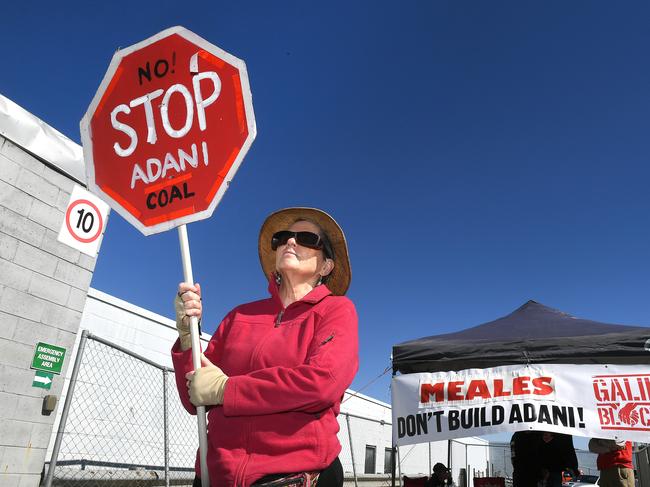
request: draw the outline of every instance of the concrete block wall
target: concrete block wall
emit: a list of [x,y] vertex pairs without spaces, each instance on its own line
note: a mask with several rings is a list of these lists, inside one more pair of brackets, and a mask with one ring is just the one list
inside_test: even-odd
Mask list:
[[96,260],[58,242],[57,237],[74,181],[0,135],[0,486],[35,487],[39,484],[55,414],[47,416],[42,413],[43,396],[50,394],[60,396],[63,383],[63,375],[55,375],[50,390],[32,387],[35,372],[30,367],[36,344],[42,342],[67,348],[63,369],[64,373],[72,361],[72,351]]

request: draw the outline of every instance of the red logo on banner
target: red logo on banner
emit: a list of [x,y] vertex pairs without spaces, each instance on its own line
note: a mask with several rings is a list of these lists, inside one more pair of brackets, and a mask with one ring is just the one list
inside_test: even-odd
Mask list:
[[650,374],[619,375],[599,375],[592,378],[593,387],[600,424],[602,429],[613,430],[625,430],[650,431]]
[[541,397],[548,399],[554,395],[555,391],[554,379],[550,376],[513,376],[508,375],[498,378],[458,378],[458,380],[424,381],[420,383],[420,407],[434,406],[443,403],[469,403],[484,402],[492,400],[506,400]]

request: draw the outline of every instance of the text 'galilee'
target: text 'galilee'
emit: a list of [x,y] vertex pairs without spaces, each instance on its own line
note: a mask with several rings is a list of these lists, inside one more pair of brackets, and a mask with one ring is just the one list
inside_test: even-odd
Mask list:
[[615,429],[650,431],[650,374],[632,374],[626,375],[616,374],[614,375],[600,375],[592,378],[592,383],[598,416],[602,429],[610,430]]
[[[201,133],[207,129],[206,109],[218,99],[221,92],[221,80],[215,71],[206,71],[193,75],[190,88],[180,83],[173,84],[165,90],[157,89],[113,108],[110,114],[111,126],[121,134],[122,141],[117,140],[112,144],[115,154],[123,158],[131,158],[141,144],[156,145],[160,134],[164,133],[172,139],[181,139],[187,135],[196,124]],[[142,185],[147,206],[150,210],[195,196],[184,174],[201,165],[209,166],[208,144],[205,140],[193,143],[180,144],[176,149],[150,154],[141,160],[132,161],[130,189],[135,190]],[[140,134],[136,128],[135,117],[141,118],[143,114],[146,121],[146,128],[141,129]],[[169,113],[172,103],[174,107],[174,114]],[[168,179],[170,184],[163,184]]]

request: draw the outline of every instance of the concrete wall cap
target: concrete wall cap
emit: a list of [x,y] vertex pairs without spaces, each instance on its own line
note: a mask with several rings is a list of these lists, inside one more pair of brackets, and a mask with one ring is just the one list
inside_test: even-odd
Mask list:
[[71,177],[82,185],[86,185],[85,165],[83,160],[82,147],[46,123],[4,96],[0,94],[0,134],[33,155]]

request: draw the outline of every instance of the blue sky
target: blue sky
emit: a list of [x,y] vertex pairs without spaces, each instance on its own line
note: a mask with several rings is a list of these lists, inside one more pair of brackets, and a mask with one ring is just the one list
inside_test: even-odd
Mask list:
[[[318,206],[333,214],[347,233],[354,275],[350,292],[360,316],[361,367],[352,388],[361,389],[386,369],[393,343],[466,327],[506,315],[530,298],[582,317],[613,323],[650,324],[650,244],[648,183],[650,144],[650,65],[648,61],[650,5],[644,2],[587,1],[534,2],[382,1],[350,2],[109,2],[9,3],[3,7],[0,34],[3,50],[0,92],[79,143],[79,124],[115,51],[174,25],[183,25],[247,62],[259,135],[213,218],[188,226],[195,274],[204,289],[206,331],[211,332],[232,306],[266,296],[266,285],[257,259],[257,233],[265,215],[278,208],[297,205]],[[145,238],[113,211],[91,286],[170,317],[171,300],[182,273],[176,231]],[[389,402],[389,374],[363,391]]]

